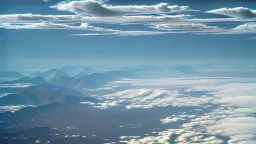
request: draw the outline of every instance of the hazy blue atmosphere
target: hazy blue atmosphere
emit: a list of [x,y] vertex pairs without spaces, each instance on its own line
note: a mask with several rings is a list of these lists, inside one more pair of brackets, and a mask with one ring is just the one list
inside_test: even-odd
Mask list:
[[[162,5],[166,8],[165,4],[170,6],[175,5],[188,7],[181,9],[177,8],[177,12],[145,11],[139,10],[138,14],[128,10],[117,10],[116,14],[109,18],[95,17],[99,14],[104,13],[100,8],[96,7],[91,9],[86,13],[81,12],[73,13],[68,10],[58,10],[58,0],[51,0],[47,2],[36,0],[23,0],[22,2],[17,0],[3,0],[1,3],[0,29],[1,37],[0,41],[1,49],[1,69],[24,68],[37,68],[63,66],[69,64],[86,64],[121,65],[152,64],[156,65],[205,63],[206,64],[218,64],[217,65],[231,61],[236,61],[246,64],[254,64],[256,59],[255,55],[256,51],[255,46],[255,24],[253,23],[255,19],[255,12],[250,12],[249,9],[256,9],[255,2],[247,0],[218,1],[184,0],[160,1],[156,0],[142,1],[115,1],[101,2],[101,5],[106,5],[106,7],[128,5]],[[235,8],[238,7],[249,8],[236,14],[235,11],[218,14],[218,12],[206,12],[213,10],[224,8]],[[121,31],[117,33],[107,32],[103,29],[109,29]],[[78,27],[82,23],[86,23],[92,27]],[[78,36],[74,34],[99,34],[96,36],[82,35]],[[104,28],[96,31],[93,27]],[[122,15],[128,17],[127,20],[121,18]],[[62,19],[55,18],[64,14]],[[67,18],[72,14],[73,18]],[[129,15],[136,16],[129,18]]]
[[208,143],[219,144],[256,144],[256,1],[252,0],[0,0],[0,144],[7,144],[70,144],[98,144],[117,143],[140,144]]

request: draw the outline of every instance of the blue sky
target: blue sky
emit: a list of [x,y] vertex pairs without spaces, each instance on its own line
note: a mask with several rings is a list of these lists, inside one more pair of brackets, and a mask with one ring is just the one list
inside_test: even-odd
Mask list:
[[1,69],[20,68],[35,68],[57,66],[70,64],[89,65],[97,64],[106,65],[127,65],[150,64],[157,65],[180,64],[193,64],[197,63],[206,64],[212,64],[235,63],[254,64],[256,60],[256,38],[256,1],[244,0],[215,1],[195,0],[150,0],[146,1],[124,0],[94,1],[96,0],[71,1],[51,0],[47,2],[40,0],[26,0],[22,1],[16,0],[5,0],[0,2],[0,65]]

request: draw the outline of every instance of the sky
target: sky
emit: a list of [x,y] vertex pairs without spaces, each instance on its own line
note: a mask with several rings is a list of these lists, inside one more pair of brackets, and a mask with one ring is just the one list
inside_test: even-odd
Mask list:
[[256,21],[256,1],[250,0],[167,0],[107,0],[103,1],[89,0],[73,1],[51,0],[2,0],[0,3],[0,69],[51,67],[65,65],[157,65],[184,64],[249,64],[255,64],[256,60]]

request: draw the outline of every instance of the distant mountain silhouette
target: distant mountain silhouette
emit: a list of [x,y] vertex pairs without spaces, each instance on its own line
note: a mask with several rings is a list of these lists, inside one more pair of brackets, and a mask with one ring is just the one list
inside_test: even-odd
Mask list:
[[35,85],[46,84],[47,83],[44,78],[40,77],[31,78],[29,77],[23,77],[23,78],[11,81],[3,82],[0,83],[5,84],[10,84],[25,83],[32,83],[30,84]]
[[103,73],[94,73],[87,75],[81,77],[77,79],[70,77],[57,77],[51,80],[50,79],[50,84],[58,86],[74,88],[96,88],[108,83],[108,82],[117,80],[123,78],[131,78],[134,76],[130,73],[125,71],[109,71],[111,72]]
[[114,80],[117,80],[123,78],[131,78],[135,77],[135,75],[126,71],[119,71],[115,70],[117,71],[111,71],[106,73],[107,76]]
[[109,77],[105,74],[97,73],[92,73],[94,74],[90,74],[82,77],[78,79],[77,84],[74,86],[77,88],[96,88],[101,86],[105,84],[110,81]]
[[61,76],[67,76],[69,75],[65,72],[57,69],[50,69],[45,72],[42,72],[42,73],[38,71],[31,75],[31,77],[37,77],[39,76],[45,78],[47,80],[53,79],[53,78]]
[[13,71],[0,71],[0,77],[3,78],[20,78],[25,76],[17,72]]
[[72,77],[76,78],[77,78],[77,79],[92,73],[93,71],[94,73],[94,70],[88,67],[85,67],[84,69],[77,74]]
[[187,65],[176,65],[178,66],[173,66],[166,68],[171,71],[181,72],[188,73],[195,72],[195,71],[194,67]]
[[142,66],[138,66],[130,70],[133,72],[137,72],[150,71],[156,71],[160,69],[160,68],[156,66],[144,65],[140,65]]

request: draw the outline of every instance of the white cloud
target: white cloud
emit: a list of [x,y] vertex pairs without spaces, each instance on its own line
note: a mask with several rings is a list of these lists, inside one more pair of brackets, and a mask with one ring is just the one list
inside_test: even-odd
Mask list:
[[121,139],[120,142],[130,143],[131,144],[148,143],[152,144],[155,143],[164,143],[168,144],[171,136],[172,135],[175,133],[175,130],[170,129],[160,132],[158,132],[156,136],[149,136],[141,138],[140,136],[121,136],[120,139]]
[[3,23],[28,23],[33,22],[31,23],[40,22],[69,22],[80,21],[80,17],[75,15],[47,15],[33,14],[29,13],[27,14],[10,14],[0,15],[0,22]]
[[0,84],[0,88],[24,88],[32,86],[32,84],[30,83],[18,83],[16,84]]
[[227,118],[216,121],[214,125],[212,126],[207,127],[207,131],[210,133],[218,135],[230,136],[237,135],[255,134],[256,130],[255,131],[256,123],[256,118],[252,117],[230,117],[232,118]]
[[0,106],[0,113],[3,112],[9,112],[7,111],[13,112],[17,111],[23,108],[30,107],[35,107],[32,105],[27,105],[29,106],[25,105],[10,105],[8,106]]
[[18,29],[16,30],[23,29],[65,29],[82,30],[94,31],[101,32],[116,32],[117,30],[110,29],[106,29],[98,27],[94,27],[86,23],[83,23],[79,26],[69,25],[65,24],[47,23],[43,22],[41,23],[25,24],[19,25],[21,24],[8,24],[4,23],[0,24],[0,28],[13,29]]
[[256,82],[256,78],[244,78],[226,77],[184,77],[180,78],[169,78],[149,79],[123,79],[119,81],[111,82],[114,84],[127,84],[133,86],[152,87],[163,87],[161,88],[168,87],[184,87],[188,86],[193,87],[199,86],[203,88],[205,85],[205,89],[208,88],[208,90],[215,89],[217,85],[232,83],[254,82]]
[[251,21],[249,20],[239,20],[232,18],[207,18],[203,19],[193,18],[189,19],[190,15],[159,15],[161,16],[155,15],[145,15],[129,16],[107,17],[92,17],[88,16],[72,15],[47,15],[33,14],[29,13],[27,14],[8,14],[0,15],[0,23],[29,23],[48,22],[52,22],[73,23],[101,23],[122,24],[148,24],[157,23],[161,24],[168,23],[189,23],[187,22],[196,23],[203,23],[224,22],[232,22],[247,21]]
[[[198,132],[196,133],[201,133],[201,135],[212,135],[225,136],[230,138],[229,143],[236,143],[244,141],[254,141],[255,144],[255,134],[256,132],[254,128],[256,123],[256,118],[252,117],[251,114],[255,112],[255,108],[238,108],[226,107],[222,107],[217,109],[212,112],[204,114],[204,115],[191,120],[189,123],[183,124],[181,129],[186,133],[189,131]],[[210,139],[204,139],[206,141]]]
[[66,24],[49,23],[41,22],[43,23],[24,24],[12,24],[4,23],[0,24],[0,28],[10,29],[14,29],[18,30],[27,29],[33,30],[38,29],[61,29],[80,30],[84,30],[96,32],[100,32],[98,33],[94,33],[76,34],[71,34],[74,36],[95,36],[104,35],[123,36],[136,36],[155,35],[160,35],[174,33],[176,32],[172,32],[154,31],[124,31],[118,30],[108,29],[97,27],[92,26],[86,23],[83,23],[79,26],[70,25]]
[[[131,36],[150,35],[173,34],[191,33],[206,34],[240,34],[255,33],[255,23],[247,23],[240,25],[235,28],[231,29],[226,29],[215,26],[209,26],[202,23],[225,22],[237,22],[239,21],[233,18],[227,18],[199,19],[195,18],[189,19],[189,15],[172,15],[150,16],[143,15],[135,16],[129,16],[107,17],[95,17],[72,15],[51,15],[29,14],[10,14],[8,15],[1,15],[0,18],[1,28],[14,29],[64,29],[91,30],[100,32],[103,31],[115,31],[111,35],[120,36]],[[145,31],[137,30],[125,31],[109,29],[88,27],[89,25],[86,23],[97,23],[120,24],[126,25],[131,24],[144,24],[151,27],[163,31]],[[86,33],[82,34],[73,34],[79,36],[91,36],[106,35],[110,35],[109,33]],[[251,21],[245,20],[239,20],[240,21],[249,22]],[[82,24],[79,26],[73,24],[81,23]],[[83,26],[87,25],[87,27]]]
[[80,104],[90,105],[91,106],[95,105],[95,103],[93,102],[80,102]]
[[71,34],[74,36],[98,36],[105,35],[120,36],[142,36],[153,35],[157,35],[170,34],[175,33],[177,32],[172,32],[156,31],[115,31],[117,32],[105,33],[92,33],[76,34]]
[[255,107],[256,105],[256,98],[255,100],[256,94],[255,90],[256,84],[256,83],[232,83],[230,84],[223,85],[221,86],[217,86],[219,87],[215,89],[218,91],[211,93],[216,97],[220,97],[212,102],[216,103],[220,103],[229,104],[234,106],[247,107]]
[[208,26],[204,24],[198,23],[176,23],[171,24],[157,24],[152,26],[152,28],[154,28],[160,30],[174,31],[189,32],[219,32],[223,30],[223,29],[220,28],[216,26]]
[[104,95],[105,101],[109,102],[110,101],[119,101],[129,103],[125,105],[126,109],[143,108],[164,107],[170,106],[183,107],[197,106],[204,107],[208,107],[208,105],[214,98],[202,96],[200,97],[183,97],[179,90],[172,90],[153,88],[149,88],[145,89],[131,89],[117,92],[110,94]]
[[206,12],[208,13],[212,13],[217,14],[224,15],[240,19],[252,19],[256,18],[256,10],[252,10],[248,8],[241,7],[237,7],[235,8],[224,8],[208,11]]
[[185,120],[189,118],[193,118],[196,116],[194,115],[188,115],[183,114],[179,115],[175,115],[169,116],[165,118],[159,120],[163,123],[161,124],[165,124],[175,122],[182,120]]
[[105,101],[102,103],[96,103],[98,104],[94,106],[95,108],[106,109],[113,107],[115,107],[119,105],[119,102],[117,101]]
[[168,130],[161,131],[156,133],[155,135],[143,137],[139,136],[121,136],[120,138],[120,142],[123,142],[131,144],[136,144],[147,143],[152,144],[159,143],[170,144],[171,136],[175,135],[179,135],[178,136],[175,140],[175,143],[183,144],[186,143],[196,143],[201,142],[199,143],[217,144],[221,144],[224,142],[221,140],[214,136],[203,136],[203,133],[199,132],[190,131],[186,131],[182,129],[166,129]]
[[117,6],[107,5],[101,2],[94,0],[85,0],[83,1],[72,1],[65,3],[60,3],[51,7],[63,11],[65,11],[72,12],[76,14],[80,14],[92,16],[101,17],[119,16],[126,15],[130,15],[151,14],[156,14],[175,13],[185,12],[189,11],[189,7],[185,6],[181,6],[173,5],[175,6],[170,6],[166,3],[162,3],[155,5],[135,5],[121,6]]
[[230,143],[239,143],[237,142],[242,143],[247,141],[247,143],[253,143],[253,141],[249,142],[248,139],[250,140],[251,139],[256,139],[256,135],[250,134],[246,135],[239,135],[231,136],[231,140],[227,141]]
[[246,23],[241,25],[240,25],[233,29],[233,32],[236,33],[256,33],[256,23]]

